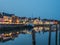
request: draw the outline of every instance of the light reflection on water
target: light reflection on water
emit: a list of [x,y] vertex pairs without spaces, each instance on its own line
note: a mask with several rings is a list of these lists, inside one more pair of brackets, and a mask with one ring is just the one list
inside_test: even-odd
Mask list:
[[[0,45],[32,45],[33,41],[32,43],[32,33],[31,32],[33,31],[29,31],[25,30],[23,31],[17,30],[19,31],[11,31],[8,33],[13,32],[15,32],[13,34],[15,35],[12,35],[12,39],[11,39],[7,41],[7,40],[3,42],[1,41],[0,40]],[[37,32],[35,33],[35,37],[36,45],[48,45],[49,37],[48,39],[49,35],[49,31],[45,32],[41,31],[42,32]],[[54,31],[52,32],[51,33],[51,45],[55,45],[55,40],[56,36],[55,38],[56,34],[55,36],[56,32]],[[18,32],[20,33],[17,33],[17,37],[16,35],[16,32]],[[4,32],[6,33],[5,30]],[[1,32],[1,31],[0,30],[0,32]],[[58,30],[58,32],[59,32],[59,31]]]

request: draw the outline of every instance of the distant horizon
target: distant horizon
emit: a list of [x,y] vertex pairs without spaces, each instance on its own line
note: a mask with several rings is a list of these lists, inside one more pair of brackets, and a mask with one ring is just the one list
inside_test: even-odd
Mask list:
[[[33,18],[39,18],[40,17],[41,20],[42,19],[48,19],[55,20],[59,20],[60,21],[59,19],[55,19],[49,18],[41,18],[40,15],[39,17],[34,17],[35,16],[31,17],[33,16],[29,17],[25,16],[21,16],[14,14],[15,16],[22,17]],[[13,14],[13,13],[1,12],[0,13],[2,13]]]
[[60,20],[60,4],[59,6],[60,2],[60,1],[56,0],[0,0],[0,12],[5,12],[11,14],[15,14],[16,16],[23,17],[40,17],[42,19],[46,18],[47,19],[51,19]]

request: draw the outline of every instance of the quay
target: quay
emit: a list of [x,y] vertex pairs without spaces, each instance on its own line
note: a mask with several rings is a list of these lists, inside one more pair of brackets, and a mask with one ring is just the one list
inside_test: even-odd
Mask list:
[[[17,30],[18,28],[18,30],[22,29],[20,30],[25,29],[30,29],[28,30],[33,29],[36,31],[49,31],[51,27],[51,31],[56,31],[56,28],[60,29],[59,28],[59,24],[56,24],[50,25],[52,24],[45,25],[41,24],[43,25],[37,25],[39,24],[35,25],[34,24],[32,25],[28,24],[30,25],[22,24],[0,24],[0,30],[4,31],[2,30],[9,30],[7,31],[11,30],[15,30],[13,29]],[[57,25],[57,27],[55,26]]]
[[34,25],[27,24],[29,25],[25,24],[0,24],[0,28],[9,27],[20,27],[18,28],[23,27],[37,27],[42,26],[43,28],[43,26],[47,27],[50,26],[54,26],[58,25],[59,28],[59,24],[51,24],[53,25],[49,24],[44,24],[46,25],[42,24],[35,24],[37,25],[33,24]]
[[[4,29],[10,28],[11,29],[15,28],[15,29],[28,28],[30,29],[35,27],[39,27],[39,26],[43,27],[43,31],[45,27],[49,27],[49,26],[54,27],[52,26],[56,27],[57,24],[59,28],[60,26],[60,21],[59,20],[47,19],[40,19],[40,16],[39,18],[35,17],[37,18],[33,18],[21,17],[17,16],[14,14],[10,14],[2,12],[0,12],[0,29]],[[46,28],[48,29],[50,28]],[[10,29],[8,29],[8,30],[9,30]]]
[[23,29],[27,28],[30,29],[34,27],[32,25],[20,24],[0,24],[0,30],[10,30],[19,29]]

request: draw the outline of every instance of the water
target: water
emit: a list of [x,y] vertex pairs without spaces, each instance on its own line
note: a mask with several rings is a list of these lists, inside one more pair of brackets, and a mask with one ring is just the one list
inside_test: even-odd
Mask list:
[[[35,32],[35,36],[35,39],[31,39],[34,38],[31,36],[34,36],[34,35],[32,35],[32,31],[29,30],[28,32],[26,29],[24,31],[18,30],[14,31],[16,30],[12,31],[3,31],[1,34],[5,33],[3,34],[9,33],[7,34],[12,33],[14,34],[9,37],[13,36],[11,37],[13,38],[8,40],[2,41],[4,40],[1,41],[0,39],[0,45],[46,45],[50,45],[48,44],[49,40],[49,31],[45,32],[41,31],[42,32]],[[51,39],[50,37],[51,43],[49,44],[53,45],[56,45],[56,32],[54,31],[52,32],[51,33]],[[35,42],[35,44],[34,43],[32,40],[36,41]],[[59,36],[58,39],[59,41]],[[1,31],[0,30],[0,32],[1,32]],[[58,32],[59,34],[59,31]],[[7,35],[7,37],[8,37],[8,36]],[[59,43],[59,42],[58,41],[58,43]]]

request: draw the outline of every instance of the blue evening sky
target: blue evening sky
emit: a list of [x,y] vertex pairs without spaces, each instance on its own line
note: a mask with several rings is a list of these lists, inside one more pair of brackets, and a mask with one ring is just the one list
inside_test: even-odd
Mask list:
[[32,17],[33,14],[33,17],[37,17],[46,18],[51,19],[49,18],[54,19],[59,19],[60,21],[60,1],[58,0],[0,0],[0,12],[12,13],[18,15],[16,16],[21,16]]

